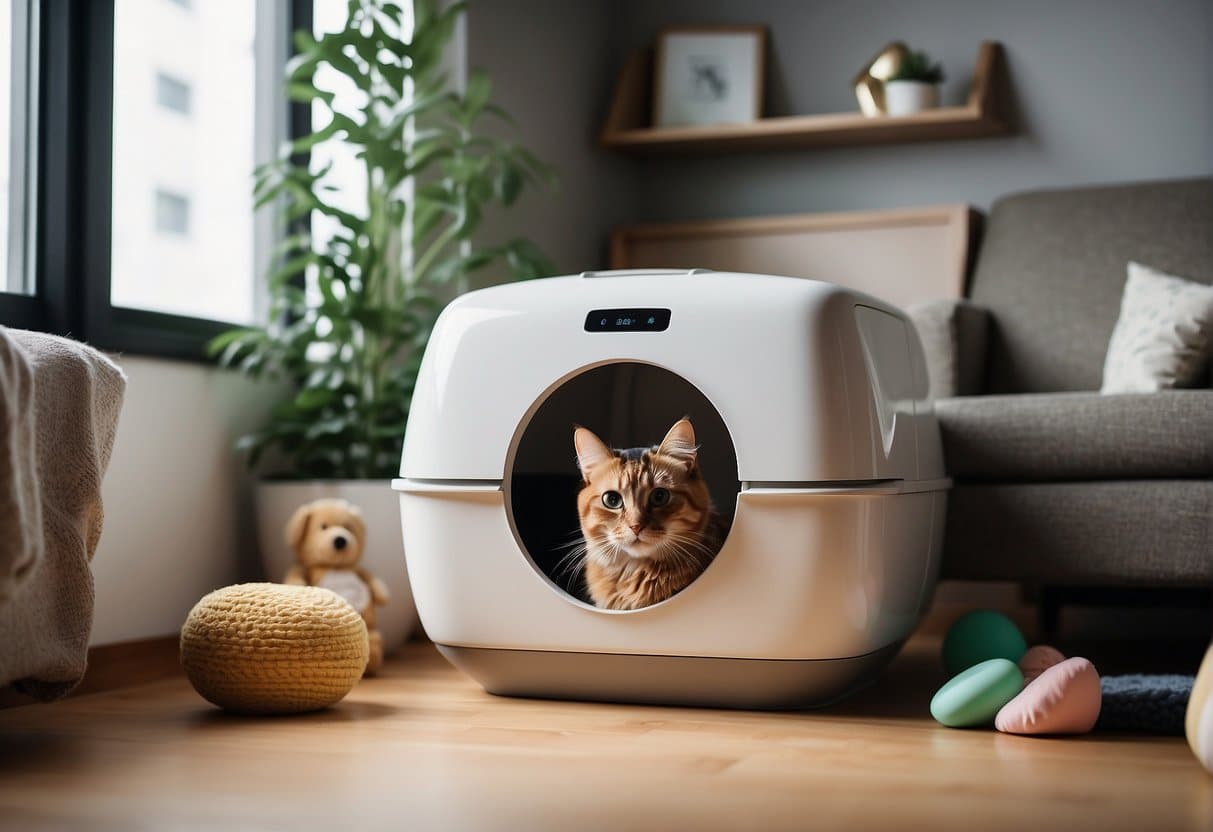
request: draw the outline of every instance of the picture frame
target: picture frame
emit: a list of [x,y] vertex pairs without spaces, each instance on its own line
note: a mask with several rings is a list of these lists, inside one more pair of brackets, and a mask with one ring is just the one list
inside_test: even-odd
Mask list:
[[716,26],[679,26],[663,28],[658,34],[654,67],[652,123],[655,127],[699,126],[726,123],[748,123],[761,117],[765,75],[766,29],[760,25],[720,25]]

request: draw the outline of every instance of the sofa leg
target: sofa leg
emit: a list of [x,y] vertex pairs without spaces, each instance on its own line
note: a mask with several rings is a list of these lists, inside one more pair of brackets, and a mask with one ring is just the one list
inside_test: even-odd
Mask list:
[[1208,610],[1213,608],[1213,590],[1202,587],[1162,588],[1134,587],[1108,587],[1040,586],[1038,597],[1038,621],[1041,639],[1055,639],[1059,633],[1061,610],[1066,605],[1077,606],[1118,607],[1130,609],[1185,609]]
[[1038,599],[1038,622],[1041,639],[1046,640],[1054,638],[1060,629],[1060,620],[1061,610],[1064,603],[1064,592],[1048,587],[1040,587]]

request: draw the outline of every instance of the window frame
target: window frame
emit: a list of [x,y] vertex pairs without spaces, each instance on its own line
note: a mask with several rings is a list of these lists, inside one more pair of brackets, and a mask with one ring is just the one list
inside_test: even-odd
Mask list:
[[15,320],[24,325],[37,325],[41,320],[41,309],[34,292],[30,292],[29,280],[33,273],[34,242],[30,236],[29,212],[35,208],[35,180],[36,147],[30,147],[30,137],[35,134],[37,123],[36,95],[38,78],[31,76],[31,40],[38,36],[37,3],[33,0],[12,0],[11,52],[7,68],[20,67],[9,79],[0,82],[9,85],[11,110],[9,156],[8,210],[9,226],[0,230],[6,239],[5,254],[0,266],[5,269],[4,285],[0,285],[0,320]]
[[[205,344],[237,323],[117,306],[111,303],[114,0],[31,0],[37,15],[37,132],[33,134],[35,182],[34,195],[34,256],[35,291],[31,296],[0,291],[0,324],[70,336],[109,351],[206,362]],[[312,29],[311,0],[289,0],[282,36],[288,40],[280,54],[287,58],[292,54],[291,37],[296,28]],[[306,104],[290,103],[285,125],[288,136],[304,135],[310,128],[310,113]],[[262,262],[254,245],[255,292],[261,293]],[[255,218],[253,232],[260,235],[266,227]]]

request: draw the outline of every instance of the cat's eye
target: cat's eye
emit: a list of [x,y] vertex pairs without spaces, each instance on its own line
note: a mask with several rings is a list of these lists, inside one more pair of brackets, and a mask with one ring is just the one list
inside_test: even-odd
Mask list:
[[323,524],[321,524],[321,530],[327,530],[328,526],[327,522]]
[[649,501],[650,505],[659,507],[667,505],[670,501],[670,492],[664,488],[656,488],[649,494]]
[[612,490],[604,492],[601,499],[604,506],[609,509],[616,510],[620,509],[623,505],[624,500],[620,493]]

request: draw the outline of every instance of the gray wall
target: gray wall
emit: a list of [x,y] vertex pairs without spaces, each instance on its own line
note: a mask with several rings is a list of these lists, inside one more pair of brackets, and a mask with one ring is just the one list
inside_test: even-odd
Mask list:
[[525,235],[538,243],[563,273],[600,267],[605,263],[606,239],[611,226],[631,219],[636,170],[631,162],[600,151],[596,141],[614,81],[616,49],[612,41],[616,12],[613,3],[596,0],[473,0],[469,5],[466,27],[466,66],[487,70],[493,79],[493,101],[509,111],[515,124],[497,131],[503,136],[512,137],[557,168],[561,183],[556,191],[535,191],[524,195],[519,204],[508,212],[487,217],[480,238],[485,244]]
[[981,39],[1003,42],[1018,115],[1014,137],[968,141],[639,162],[639,219],[671,219],[845,209],[864,209],[958,201],[985,207],[1000,194],[1028,188],[1197,175],[1213,172],[1213,69],[1209,0],[1018,0],[1014,2],[859,0],[755,0],[745,3],[722,0],[628,0],[621,42],[629,47],[648,43],[662,24],[684,22],[762,22],[770,28],[768,114],[809,113],[855,109],[848,80],[882,43],[899,38],[938,57],[949,75],[943,91],[945,104],[962,102]]
[[[555,197],[534,195],[497,230],[527,233],[543,243],[564,270],[601,266],[606,232],[617,222],[739,216],[964,202],[983,208],[1004,193],[1031,188],[1210,174],[1213,168],[1213,5],[1205,0],[917,0],[565,0],[471,0],[467,62],[493,71],[499,100],[517,116],[520,136],[561,168],[564,187]],[[1012,137],[969,141],[634,160],[601,150],[595,144],[615,75],[628,48],[650,43],[660,25],[695,22],[759,22],[769,26],[768,114],[828,112],[856,109],[848,82],[862,62],[889,39],[901,39],[933,53],[946,68],[945,103],[962,101],[981,39],[993,38],[1004,43],[1018,131]]]
[[262,424],[279,392],[273,387],[204,364],[115,355],[129,380],[109,468],[103,481],[104,531],[91,565],[95,580],[96,604],[91,643],[97,645],[157,637],[177,633],[189,610],[202,595],[227,584],[259,575],[252,501],[252,478],[234,444],[238,437]]

